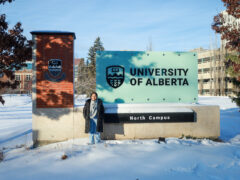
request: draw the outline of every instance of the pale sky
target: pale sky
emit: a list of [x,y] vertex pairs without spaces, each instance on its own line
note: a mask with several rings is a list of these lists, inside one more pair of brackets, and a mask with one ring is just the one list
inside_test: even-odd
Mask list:
[[86,58],[88,50],[98,35],[100,37],[106,50],[129,50],[144,51],[149,43],[150,38],[153,46],[153,51],[188,51],[197,47],[209,48],[210,44],[210,39],[214,37],[214,33],[210,26],[213,21],[213,16],[225,9],[221,0],[67,0],[16,0],[12,3],[8,3],[0,6],[0,13],[6,13],[10,28],[19,21],[22,23],[24,30],[24,35],[31,39],[30,31],[39,30],[47,30],[68,31],[75,32],[76,36],[75,45],[75,57],[80,58]]

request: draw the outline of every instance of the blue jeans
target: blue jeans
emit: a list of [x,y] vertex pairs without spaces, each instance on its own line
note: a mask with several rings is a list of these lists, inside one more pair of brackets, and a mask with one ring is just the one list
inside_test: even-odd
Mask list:
[[100,138],[100,133],[96,131],[97,125],[97,119],[90,119],[90,134],[89,136],[90,144],[94,144],[99,143],[101,139]]

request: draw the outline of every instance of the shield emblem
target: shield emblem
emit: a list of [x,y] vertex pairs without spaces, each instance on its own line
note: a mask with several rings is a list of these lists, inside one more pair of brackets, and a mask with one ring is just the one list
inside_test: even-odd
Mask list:
[[55,77],[59,76],[62,70],[62,60],[58,59],[50,59],[48,62],[48,70],[51,75]]
[[106,79],[109,85],[114,88],[118,88],[119,87],[123,84],[124,80],[124,68],[120,66],[110,66],[106,68]]

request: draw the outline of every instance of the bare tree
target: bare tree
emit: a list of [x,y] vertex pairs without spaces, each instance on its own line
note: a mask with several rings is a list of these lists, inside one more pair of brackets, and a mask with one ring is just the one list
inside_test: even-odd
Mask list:
[[199,81],[199,92],[200,90],[199,94],[202,95],[203,95],[203,78],[200,78]]
[[148,39],[148,44],[146,48],[147,51],[153,51],[152,38],[150,36]]
[[91,72],[93,68],[90,64],[85,63],[84,59],[81,59],[81,60],[78,66],[78,72],[77,81],[75,85],[75,89],[77,92],[77,94],[87,94],[88,96],[92,93],[91,92],[95,91],[96,78],[93,78],[92,76],[92,72]]

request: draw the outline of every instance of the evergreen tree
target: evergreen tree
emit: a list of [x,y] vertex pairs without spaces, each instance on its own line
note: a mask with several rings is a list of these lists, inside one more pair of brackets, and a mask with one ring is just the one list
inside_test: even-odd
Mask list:
[[88,55],[88,59],[90,63],[88,64],[90,67],[92,73],[94,73],[94,69],[96,66],[96,52],[94,46],[93,46],[91,47],[90,47]]
[[[9,88],[14,89],[18,86],[19,82],[15,80],[14,70],[15,71],[21,69],[21,68],[26,66],[26,61],[31,59],[32,55],[32,51],[31,47],[32,45],[32,41],[28,41],[25,36],[22,35],[23,30],[20,23],[19,22],[11,29],[8,28],[8,24],[6,20],[6,15],[1,13],[0,18],[0,74],[7,77],[8,80],[4,81],[0,81],[0,92],[3,92],[4,89]],[[0,5],[5,3],[8,2],[12,2],[12,0],[0,0]],[[4,101],[0,93],[0,102],[4,105]]]
[[[223,13],[220,13],[214,17],[214,21],[212,25],[212,29],[217,33],[221,34],[221,38],[222,40],[226,40],[226,49],[230,50],[230,55],[227,55],[226,60],[227,58],[226,65],[228,74],[232,77],[233,83],[235,85],[236,95],[233,99],[240,108],[240,91],[239,93],[240,85],[240,72],[239,74],[240,68],[240,24],[230,22],[224,17]],[[235,21],[240,21],[240,1],[238,0],[222,0],[223,3],[226,8],[226,13],[227,11],[228,15],[233,17],[237,20]]]
[[88,58],[87,58],[89,62],[88,67],[88,76],[90,84],[89,85],[87,88],[90,90],[88,91],[95,91],[96,89],[96,52],[99,51],[104,51],[103,43],[101,42],[100,37],[97,37],[95,41],[94,40],[94,44],[93,46],[89,48]]
[[94,43],[95,52],[96,51],[104,51],[103,43],[101,42],[100,37],[97,37]]
[[101,42],[100,37],[97,37],[95,41],[94,40],[94,45],[91,47],[90,47],[88,55],[88,59],[90,62],[89,66],[91,67],[90,69],[92,73],[93,76],[95,76],[96,72],[96,52],[99,51],[104,51],[103,43]]

